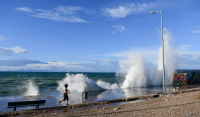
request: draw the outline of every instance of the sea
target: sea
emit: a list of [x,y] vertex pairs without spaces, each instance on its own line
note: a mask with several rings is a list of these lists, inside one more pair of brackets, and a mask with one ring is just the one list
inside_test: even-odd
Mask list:
[[[63,99],[64,85],[68,83],[68,90],[71,92],[68,94],[69,98],[69,105],[78,104],[116,99],[129,97],[146,95],[158,93],[162,93],[163,90],[162,83],[155,85],[155,83],[147,83],[151,80],[145,80],[143,76],[138,77],[130,76],[126,74],[112,73],[106,73],[84,72],[0,72],[0,112],[4,112],[13,111],[13,108],[7,108],[8,102],[25,101],[36,100],[46,100],[46,104],[39,107],[42,108],[46,108],[60,106],[66,106],[66,101],[59,104],[58,101]],[[35,109],[35,107],[22,107],[17,109],[17,111],[24,110]],[[177,86],[170,85],[166,85],[166,91],[172,91],[170,90]],[[183,89],[188,88],[198,87],[196,86],[189,87],[186,85],[179,87]],[[162,75],[157,81],[162,81]],[[87,91],[87,96],[85,96]]]

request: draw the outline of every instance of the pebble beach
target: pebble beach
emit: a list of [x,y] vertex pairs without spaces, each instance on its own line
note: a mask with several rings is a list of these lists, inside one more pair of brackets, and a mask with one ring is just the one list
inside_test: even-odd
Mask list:
[[[186,117],[193,116],[195,117],[200,116],[200,88],[196,88],[192,89],[184,90],[181,91],[167,92],[167,94],[163,96],[161,94],[158,98],[154,95],[146,96],[141,96],[138,98],[146,98],[145,101],[138,102],[126,104],[122,104],[115,106],[109,106],[103,107],[99,105],[103,104],[105,105],[105,104],[101,102],[102,103],[96,103],[96,107],[88,109],[84,107],[89,105],[86,104],[85,106],[81,105],[78,106],[72,105],[64,107],[47,109],[38,110],[20,111],[12,112],[0,113],[0,116],[22,116],[47,117],[62,117],[69,116],[73,117],[77,116],[92,117],[92,116],[99,117],[110,117],[117,116],[115,117],[140,116],[154,116],[158,117],[165,116],[169,117],[170,116],[181,116]],[[136,99],[134,98],[127,98],[126,100],[130,101],[132,99]],[[75,109],[75,110],[68,112],[68,109]],[[76,110],[76,108],[83,108],[80,110]],[[108,100],[107,103],[109,102]],[[61,110],[63,111],[58,111]]]

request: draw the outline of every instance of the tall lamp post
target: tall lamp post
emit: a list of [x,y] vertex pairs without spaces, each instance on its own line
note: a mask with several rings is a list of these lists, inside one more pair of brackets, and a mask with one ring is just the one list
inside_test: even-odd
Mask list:
[[162,38],[162,42],[163,54],[163,94],[165,94],[165,72],[164,59],[164,46],[163,33],[163,27],[162,14],[162,10],[160,11],[153,11],[148,13],[153,14],[157,12],[159,12],[161,13],[161,26],[162,36],[161,34]]

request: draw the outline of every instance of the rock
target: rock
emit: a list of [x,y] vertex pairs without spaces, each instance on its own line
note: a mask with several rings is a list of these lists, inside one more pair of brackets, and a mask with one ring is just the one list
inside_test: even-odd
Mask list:
[[166,97],[171,97],[168,95],[166,95]]
[[100,108],[98,107],[94,108],[96,109]]
[[116,107],[118,108],[114,108],[114,110],[118,110],[122,108]]
[[168,101],[168,99],[164,99],[167,101]]

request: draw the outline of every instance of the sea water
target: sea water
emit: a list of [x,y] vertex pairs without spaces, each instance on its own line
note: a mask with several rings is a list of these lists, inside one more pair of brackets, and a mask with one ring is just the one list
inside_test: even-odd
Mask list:
[[[162,85],[156,86],[134,87],[124,88],[124,80],[128,75],[120,75],[116,73],[76,73],[70,72],[72,73],[62,72],[0,72],[0,112],[13,111],[13,108],[7,108],[8,102],[23,101],[38,100],[46,100],[46,104],[39,107],[42,108],[46,108],[60,106],[65,106],[67,102],[58,103],[58,101],[63,99],[64,84],[68,84],[68,90],[70,91],[69,96],[69,104],[73,105],[74,104],[78,104],[92,102],[102,101],[122,98],[129,97],[146,95],[158,93],[162,93]],[[17,108],[17,110],[23,110],[34,109],[37,107],[26,107],[22,108]],[[172,90],[174,86],[170,85],[165,87],[167,92]],[[88,92],[87,99],[84,99],[83,92]],[[180,89],[184,89],[189,88],[186,86],[181,86]]]
[[[64,87],[65,84],[68,84],[68,90],[70,91],[69,98],[70,99],[69,103],[72,104],[77,104],[97,101],[106,100],[106,98],[103,99],[101,95],[98,95],[109,89],[114,89],[119,88],[118,85],[121,78],[117,76],[116,77],[116,73],[87,73],[81,72],[77,73],[71,72],[72,73],[62,72],[0,72],[0,112],[12,111],[12,109],[8,109],[7,106],[8,102],[33,100],[44,99],[47,101],[44,107],[50,107],[59,106],[58,103],[59,100],[62,100],[63,97]],[[82,92],[84,92],[87,91],[88,93],[88,99],[83,101],[82,99],[83,95]],[[34,107],[28,107],[24,108],[17,108],[17,110],[32,109],[36,108]],[[114,99],[119,97],[114,97],[109,94],[107,94],[107,99]],[[66,101],[60,104],[65,106]]]
[[0,72],[0,97],[4,97],[13,96],[17,97],[18,96],[42,95],[48,94],[59,93],[63,93],[64,89],[64,84],[68,84],[70,86],[68,87],[71,92],[75,92],[94,91],[108,89],[118,88],[117,85],[119,82],[120,77],[116,77],[115,73],[77,73],[57,72]]

